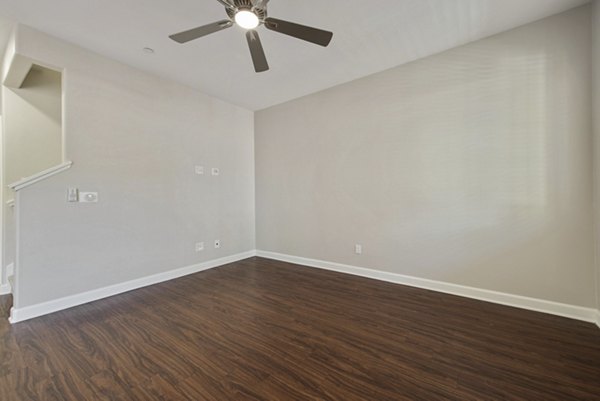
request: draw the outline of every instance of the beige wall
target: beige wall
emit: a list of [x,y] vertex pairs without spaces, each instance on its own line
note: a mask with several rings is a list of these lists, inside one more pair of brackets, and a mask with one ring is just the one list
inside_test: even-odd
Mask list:
[[595,151],[594,162],[595,160],[595,192],[596,208],[595,212],[596,232],[596,256],[597,306],[600,310],[600,0],[595,0],[592,6],[593,42],[593,104]]
[[[51,65],[64,67],[66,159],[74,162],[72,169],[20,191],[19,208],[20,227],[15,306],[21,308],[254,249],[254,180],[253,113],[175,83],[161,79],[46,35],[25,26],[19,26],[17,51],[25,57]],[[98,204],[66,203],[67,187],[76,187],[83,191],[98,191]],[[220,168],[220,177],[195,175],[195,164]],[[195,242],[205,241],[205,252],[195,253]],[[216,239],[223,241],[220,249],[213,249],[212,242]]]
[[[255,115],[257,226],[257,249],[347,264],[587,307],[595,304],[592,202],[590,8],[586,6],[453,50],[262,111]],[[354,255],[354,243],[363,245],[363,256]]]

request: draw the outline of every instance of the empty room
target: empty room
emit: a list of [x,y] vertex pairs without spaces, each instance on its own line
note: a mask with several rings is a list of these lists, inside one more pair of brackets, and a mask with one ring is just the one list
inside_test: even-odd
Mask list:
[[445,400],[600,401],[600,0],[158,0],[0,0],[0,401],[231,401],[361,401]]

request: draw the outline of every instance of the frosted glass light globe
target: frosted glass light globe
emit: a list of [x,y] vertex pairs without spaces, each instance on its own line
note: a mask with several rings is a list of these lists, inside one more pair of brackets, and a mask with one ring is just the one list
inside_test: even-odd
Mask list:
[[259,24],[259,19],[257,15],[250,11],[244,10],[240,10],[235,15],[235,20],[236,24],[245,29],[252,29],[256,28]]

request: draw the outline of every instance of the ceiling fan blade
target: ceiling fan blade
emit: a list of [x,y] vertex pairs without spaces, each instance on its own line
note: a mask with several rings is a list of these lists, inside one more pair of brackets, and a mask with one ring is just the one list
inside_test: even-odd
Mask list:
[[265,19],[264,26],[271,30],[297,38],[303,40],[326,47],[328,46],[333,36],[332,32],[322,30],[294,23],[269,17]]
[[216,0],[220,3],[227,8],[233,8],[235,7],[235,3],[234,5],[233,0]]
[[253,0],[254,7],[256,7],[260,9],[264,9],[269,1],[270,0]]
[[173,40],[177,42],[182,44],[190,41],[219,31],[231,27],[233,24],[233,22],[229,20],[221,20],[221,21],[195,28],[175,34],[168,36]]
[[256,73],[267,71],[269,68],[268,64],[258,33],[254,30],[249,30],[246,32],[246,36],[253,62]]

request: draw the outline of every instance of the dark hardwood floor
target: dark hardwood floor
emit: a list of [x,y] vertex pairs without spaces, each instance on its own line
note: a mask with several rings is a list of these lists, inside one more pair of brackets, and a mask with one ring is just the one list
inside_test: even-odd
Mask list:
[[591,324],[427,291],[257,258],[244,261],[11,326],[6,320],[11,297],[0,297],[0,401],[71,400],[77,401],[94,400],[378,400],[600,400],[600,329]]

